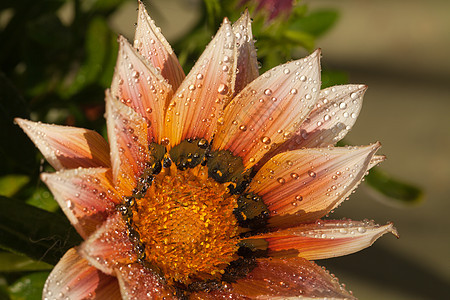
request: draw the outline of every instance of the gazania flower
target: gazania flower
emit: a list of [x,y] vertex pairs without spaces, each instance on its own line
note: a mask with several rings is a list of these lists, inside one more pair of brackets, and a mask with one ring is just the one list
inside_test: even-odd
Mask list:
[[133,47],[123,37],[119,38],[120,48],[111,89],[106,92],[106,115],[109,144],[98,134],[90,130],[17,120],[57,172],[42,174],[42,180],[47,184],[66,215],[85,241],[65,254],[47,279],[43,294],[43,299],[85,299],[207,298],[306,297],[354,298],[331,275],[311,261],[352,253],[368,246],[387,231],[396,234],[391,223],[381,227],[369,221],[321,220],[354,190],[369,168],[384,159],[375,155],[380,143],[367,146],[338,148],[332,147],[352,126],[359,111],[366,87],[362,85],[337,86],[320,91],[320,52],[316,51],[308,57],[276,67],[259,76],[248,13],[233,24],[226,20],[189,74],[185,76],[171,48],[140,3],[138,23]]

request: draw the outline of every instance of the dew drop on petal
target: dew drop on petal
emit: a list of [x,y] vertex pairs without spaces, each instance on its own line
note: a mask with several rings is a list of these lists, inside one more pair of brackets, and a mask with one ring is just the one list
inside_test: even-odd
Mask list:
[[310,170],[309,169],[308,174],[309,176],[313,178],[317,177],[316,176],[316,173],[314,171]]
[[270,89],[265,89],[264,92],[265,95],[271,95],[272,94],[272,90]]
[[219,94],[225,95],[227,93],[228,89],[227,85],[226,85],[222,83],[222,84],[219,85],[218,90],[217,90]]
[[271,139],[268,137],[265,136],[261,137],[261,142],[265,144],[269,144],[271,143]]

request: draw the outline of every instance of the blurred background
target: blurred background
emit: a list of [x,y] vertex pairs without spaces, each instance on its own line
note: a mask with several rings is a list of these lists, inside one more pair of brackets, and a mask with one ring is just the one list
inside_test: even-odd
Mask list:
[[[323,86],[347,83],[363,83],[369,86],[360,116],[345,142],[356,146],[381,140],[383,147],[380,152],[389,158],[359,188],[331,217],[335,218],[372,219],[381,224],[393,220],[402,238],[384,236],[371,247],[353,255],[318,262],[332,272],[360,299],[447,299],[450,294],[450,153],[450,41],[450,2],[445,0],[396,2],[392,1],[331,0],[297,1],[293,8],[288,0],[273,1],[150,0],[144,1],[150,14],[174,48],[187,72],[214,33],[224,15],[235,21],[245,6],[250,7],[254,21],[254,34],[263,71],[287,60],[304,56],[314,48],[322,48]],[[103,105],[103,91],[110,83],[117,50],[116,34],[123,34],[131,41],[134,34],[137,2],[113,0],[66,1],[62,0],[44,1],[38,4],[27,0],[0,3],[0,48],[1,78],[0,99],[2,119],[1,146],[0,200],[18,199],[22,206],[16,210],[40,209],[52,214],[47,218],[60,217],[61,213],[45,186],[38,179],[39,172],[49,168],[25,136],[11,122],[11,117],[18,116],[49,122],[92,128],[104,134]],[[13,251],[0,252],[0,299],[41,299],[38,292],[52,265],[69,246],[78,242],[77,235],[58,237],[59,231],[55,236],[43,250],[22,250],[23,245],[0,246]],[[8,239],[0,233],[0,244]],[[6,264],[7,259],[18,262]]]

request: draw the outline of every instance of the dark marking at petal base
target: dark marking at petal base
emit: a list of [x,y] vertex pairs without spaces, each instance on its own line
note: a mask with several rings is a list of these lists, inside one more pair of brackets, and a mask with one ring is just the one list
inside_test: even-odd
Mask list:
[[170,157],[175,164],[179,170],[184,170],[188,168],[193,168],[200,164],[204,159],[209,147],[207,140],[203,139],[188,139],[183,141],[169,151]]
[[243,192],[250,182],[252,178],[252,169],[245,169],[241,156],[234,156],[229,150],[212,151],[208,154],[207,158],[208,176],[220,183],[230,182],[231,184],[227,187],[230,189],[230,193],[235,194],[239,194]]
[[239,196],[237,201],[238,207],[233,211],[241,227],[249,228],[253,230],[257,230],[266,227],[269,216],[269,211],[267,207],[261,197],[253,193],[247,193]]

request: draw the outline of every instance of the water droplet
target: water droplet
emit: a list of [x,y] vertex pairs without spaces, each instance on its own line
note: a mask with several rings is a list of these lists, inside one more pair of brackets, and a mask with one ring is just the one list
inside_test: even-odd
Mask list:
[[305,82],[307,78],[305,77],[307,76],[302,75],[299,79],[301,80],[299,81]]
[[272,90],[268,89],[266,89],[265,91],[264,89],[264,94],[267,95],[271,95],[272,94]]
[[261,137],[261,142],[265,144],[269,144],[271,143],[271,139],[268,137],[265,136]]
[[354,92],[350,94],[351,99],[356,99],[358,96],[359,95],[355,92]]
[[296,195],[295,197],[296,201],[302,201],[303,199],[304,198],[300,195]]
[[314,171],[310,170],[309,169],[308,174],[309,176],[313,178],[317,177],[316,176],[316,173]]
[[192,85],[189,85],[188,89],[192,91],[195,90],[195,85],[191,84]]
[[289,74],[290,72],[291,71],[287,68],[286,69],[285,68],[283,72],[285,73],[283,74]]
[[290,94],[297,94],[297,89],[293,88],[290,90]]
[[223,84],[220,84],[217,91],[218,91],[219,94],[225,95],[227,93],[228,89],[227,85]]
[[240,130],[245,131],[247,130],[247,127],[245,125],[241,125],[239,128]]
[[345,102],[341,102],[339,105],[339,108],[342,109],[346,109],[347,108],[347,104]]
[[287,183],[286,182],[284,178],[279,178],[277,179],[278,183],[283,184]]
[[203,79],[204,75],[203,77],[203,74],[199,73],[200,74],[197,74],[196,78],[200,80]]
[[291,178],[296,179],[300,178],[298,177],[300,176],[296,173],[292,173],[290,174]]

